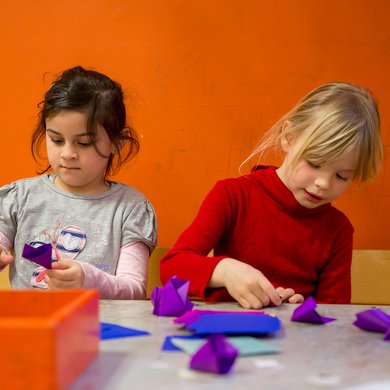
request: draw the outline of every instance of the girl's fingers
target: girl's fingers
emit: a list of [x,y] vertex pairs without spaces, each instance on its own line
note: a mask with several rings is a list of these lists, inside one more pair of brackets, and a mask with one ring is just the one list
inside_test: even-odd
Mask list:
[[292,288],[288,288],[278,287],[276,290],[282,300],[283,301],[287,300],[295,294],[295,292]]
[[269,282],[267,278],[264,277],[259,280],[259,284],[262,290],[267,296],[268,304],[267,302],[266,307],[270,302],[271,301],[274,305],[279,306],[282,302],[281,298],[276,290],[270,282]]
[[239,296],[238,301],[243,308],[248,309],[259,309],[265,306],[266,306],[255,294],[249,293],[244,297],[240,297]]
[[304,301],[304,297],[300,294],[295,294],[289,298],[288,301],[290,303],[302,303]]
[[52,264],[52,269],[60,270],[64,270],[69,268],[72,266],[73,262],[72,260],[61,260],[57,261],[54,261]]

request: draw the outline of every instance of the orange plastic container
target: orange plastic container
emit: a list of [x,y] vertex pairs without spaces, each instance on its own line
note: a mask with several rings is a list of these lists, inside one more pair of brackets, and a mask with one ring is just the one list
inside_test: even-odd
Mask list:
[[0,291],[0,387],[4,389],[67,389],[97,355],[99,350],[100,330],[98,314],[98,293],[94,290],[65,290],[57,291],[12,290],[8,291]]

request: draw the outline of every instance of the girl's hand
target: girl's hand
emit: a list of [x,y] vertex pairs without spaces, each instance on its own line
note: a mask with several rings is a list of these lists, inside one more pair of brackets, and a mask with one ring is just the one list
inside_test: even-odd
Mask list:
[[290,288],[277,287],[276,290],[283,302],[294,303],[301,303],[304,301],[304,297],[300,294],[296,294],[294,290]]
[[64,259],[52,263],[52,269],[47,269],[45,279],[49,289],[62,289],[81,288],[83,285],[85,275],[83,269],[80,264],[76,261],[68,259]]
[[14,261],[14,256],[10,255],[7,251],[6,252],[2,246],[0,246],[0,269],[10,264]]
[[271,301],[276,306],[280,305],[282,301],[276,290],[267,278],[257,269],[247,264],[232,258],[225,258],[219,262],[215,269],[209,282],[208,287],[214,288],[217,287],[226,287],[230,295],[243,307],[247,309],[258,309],[269,305]]

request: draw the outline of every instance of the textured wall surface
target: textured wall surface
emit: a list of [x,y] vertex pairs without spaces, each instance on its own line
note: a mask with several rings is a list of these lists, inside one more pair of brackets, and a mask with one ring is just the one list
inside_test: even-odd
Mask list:
[[[351,0],[320,2],[309,1],[203,0],[104,0],[31,2],[27,0],[12,2],[0,0],[0,46],[2,51],[0,113],[2,119],[0,165],[0,186],[21,177],[35,176],[35,165],[30,155],[30,136],[36,120],[37,105],[56,73],[78,64],[109,74],[126,88],[129,117],[141,137],[141,151],[136,161],[121,171],[117,178],[141,190],[152,202],[159,218],[159,246],[170,247],[177,237],[193,218],[203,197],[218,179],[239,175],[238,168],[258,139],[272,124],[307,92],[322,83],[344,80],[361,84],[369,88],[378,99],[382,118],[383,139],[388,152],[390,116],[390,35],[389,22],[390,2],[383,0]],[[362,249],[389,249],[390,191],[389,162],[386,158],[381,176],[375,183],[353,187],[348,194],[336,201],[336,205],[346,213],[355,227],[355,247]]]

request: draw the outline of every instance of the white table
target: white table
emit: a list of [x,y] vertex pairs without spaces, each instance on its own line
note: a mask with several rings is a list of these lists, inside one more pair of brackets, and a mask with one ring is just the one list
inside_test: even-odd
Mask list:
[[[283,323],[283,331],[269,341],[279,346],[281,352],[277,354],[245,357],[239,357],[228,375],[219,375],[195,371],[188,368],[190,357],[183,352],[165,351],[160,350],[166,335],[189,333],[172,322],[173,317],[159,317],[152,314],[152,305],[150,301],[100,301],[100,320],[150,332],[150,336],[132,337],[101,341],[100,354],[74,384],[72,390],[87,390],[101,389],[108,390],[149,389],[238,389],[306,390],[319,389],[355,389],[359,385],[365,384],[364,389],[371,390],[390,389],[390,342],[383,341],[384,334],[363,331],[352,325],[356,313],[371,307],[362,305],[319,305],[317,311],[322,315],[338,319],[325,325],[318,325],[294,322],[290,322],[291,315],[297,305],[285,304],[277,308],[266,308],[266,312],[278,316]],[[218,310],[241,310],[235,303],[207,304],[197,302],[195,308]],[[377,306],[389,313],[390,306]]]

